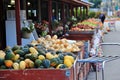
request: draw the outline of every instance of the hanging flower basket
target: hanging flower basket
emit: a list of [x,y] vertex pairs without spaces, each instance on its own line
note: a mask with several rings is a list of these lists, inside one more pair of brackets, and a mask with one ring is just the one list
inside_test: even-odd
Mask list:
[[22,32],[22,38],[29,39],[31,34],[31,33],[26,32]]
[[30,38],[30,36],[34,29],[34,24],[32,23],[27,26],[25,26],[25,22],[23,22],[24,26],[24,28],[23,26],[21,31],[22,35],[22,39],[23,38],[27,39]]

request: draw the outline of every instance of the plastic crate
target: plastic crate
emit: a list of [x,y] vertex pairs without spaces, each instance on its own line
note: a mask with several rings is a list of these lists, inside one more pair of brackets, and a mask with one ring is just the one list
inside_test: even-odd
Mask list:
[[73,68],[69,69],[34,69],[20,70],[0,70],[0,80],[73,80]]

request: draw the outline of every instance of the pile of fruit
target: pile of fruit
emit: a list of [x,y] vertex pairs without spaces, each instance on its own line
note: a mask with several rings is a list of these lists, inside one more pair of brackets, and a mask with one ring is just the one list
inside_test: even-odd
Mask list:
[[98,27],[99,24],[101,26],[100,22],[95,20],[96,19],[89,19],[87,20],[86,20],[82,22],[77,23],[76,25],[71,27],[70,31],[92,31],[97,27]]
[[[72,48],[67,48],[69,46],[74,45],[72,46],[76,47],[75,44],[78,45],[82,44],[82,42],[76,43],[72,43],[64,45],[64,40],[62,39],[57,39],[57,36],[52,36],[54,37],[48,36],[44,37],[46,38],[40,38],[36,41],[31,42],[31,43],[24,46],[15,45],[14,47],[6,47],[5,50],[0,50],[0,69],[12,69],[19,70],[38,68],[47,68],[58,69],[71,68],[76,58],[76,55],[74,53],[70,52],[70,50],[68,49],[71,49]],[[61,46],[62,43],[63,44],[59,49],[58,46]],[[62,49],[63,46],[64,49],[65,47],[67,50]],[[54,45],[56,44],[57,46]],[[68,52],[66,51],[68,50]],[[53,40],[55,41],[52,41]],[[59,40],[61,41],[58,41]],[[51,42],[53,43],[50,43]]]

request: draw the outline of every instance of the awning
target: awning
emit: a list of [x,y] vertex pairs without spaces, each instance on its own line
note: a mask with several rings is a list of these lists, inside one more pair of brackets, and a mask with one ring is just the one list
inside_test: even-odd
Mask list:
[[63,1],[67,3],[68,3],[78,6],[90,6],[92,4],[79,0],[61,0]]
[[87,0],[81,0],[81,1],[86,3],[90,5],[91,6],[95,4],[91,2],[90,2]]

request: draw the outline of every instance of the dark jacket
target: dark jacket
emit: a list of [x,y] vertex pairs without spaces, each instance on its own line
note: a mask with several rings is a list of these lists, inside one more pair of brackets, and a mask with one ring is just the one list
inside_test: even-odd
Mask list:
[[101,18],[101,22],[104,23],[105,17],[104,13],[103,15],[102,13],[99,17],[100,20]]

